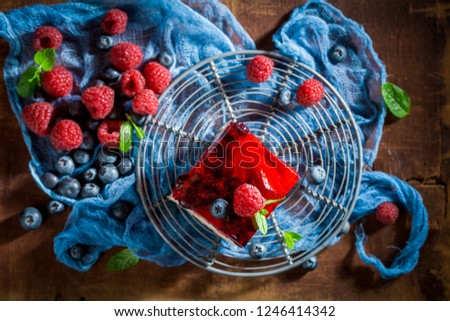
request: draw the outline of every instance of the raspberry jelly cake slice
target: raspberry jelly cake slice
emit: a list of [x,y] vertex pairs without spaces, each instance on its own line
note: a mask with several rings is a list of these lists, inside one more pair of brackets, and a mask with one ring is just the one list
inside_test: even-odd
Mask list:
[[[245,183],[256,186],[266,200],[283,199],[298,181],[300,176],[294,169],[288,166],[271,153],[257,137],[253,135],[243,123],[231,122],[217,140],[203,154],[189,172],[178,177],[170,198],[176,201],[191,214],[221,237],[233,244],[244,247],[256,232],[254,218],[238,216],[233,210],[233,196],[236,188]],[[228,204],[225,217],[219,218],[211,213],[211,204],[218,199],[224,199]],[[276,202],[265,207],[268,212],[267,218],[280,202]]]

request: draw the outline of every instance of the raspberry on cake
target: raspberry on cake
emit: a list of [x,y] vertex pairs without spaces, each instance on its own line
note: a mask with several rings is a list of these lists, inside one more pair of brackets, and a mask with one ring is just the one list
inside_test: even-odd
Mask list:
[[[179,202],[192,215],[218,235],[233,244],[244,247],[256,232],[253,213],[263,205],[267,218],[298,181],[300,176],[294,169],[288,166],[271,153],[256,136],[250,133],[249,129],[242,123],[229,123],[225,130],[200,158],[188,173],[179,176],[169,198]],[[211,212],[216,209],[217,199],[220,203],[220,211],[225,210],[227,214],[218,216]],[[244,201],[243,194],[250,194],[252,202]],[[239,216],[235,211],[236,207],[243,212]],[[265,200],[278,200],[273,202],[265,202]],[[236,201],[241,204],[234,204]]]

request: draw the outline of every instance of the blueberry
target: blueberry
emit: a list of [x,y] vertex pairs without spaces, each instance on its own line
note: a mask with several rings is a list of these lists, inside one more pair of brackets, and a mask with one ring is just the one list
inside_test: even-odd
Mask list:
[[93,131],[97,131],[98,128],[100,124],[100,122],[99,120],[95,120],[91,118],[89,118],[88,120],[87,118],[85,125],[86,123],[86,128]]
[[85,245],[79,244],[77,244],[73,246],[68,250],[69,255],[75,260],[81,260],[87,252],[87,248]]
[[65,209],[65,208],[64,204],[56,200],[50,200],[47,204],[47,209],[48,213],[54,215],[58,215],[62,213]]
[[20,223],[23,229],[28,231],[29,230],[33,230],[38,228],[42,223],[42,216],[41,212],[37,209],[33,207],[26,207],[23,211],[20,216]]
[[33,102],[45,102],[45,98],[42,93],[43,92],[37,91],[32,94],[31,98]]
[[80,198],[89,198],[97,196],[100,192],[100,187],[97,185],[93,183],[87,183],[82,187],[80,196],[82,197]]
[[50,172],[46,172],[44,175],[42,180],[45,187],[51,189],[55,188],[58,183],[59,183],[59,179],[57,176]]
[[347,48],[341,45],[336,45],[331,49],[329,53],[331,62],[335,64],[341,62],[345,60],[347,56]]
[[80,183],[77,179],[70,177],[65,177],[60,183],[57,190],[59,194],[69,198],[75,199],[78,195],[80,191],[81,187]]
[[292,96],[291,91],[287,89],[283,89],[279,94],[278,100],[277,100],[279,105],[284,106],[284,107],[289,105],[290,104],[292,100]]
[[171,66],[174,60],[172,56],[168,53],[164,51],[165,52],[161,52],[159,56],[159,61],[162,65],[166,67],[170,67]]
[[133,205],[130,203],[123,201],[119,201],[112,206],[109,213],[111,217],[116,219],[120,221],[125,221],[133,209]]
[[85,131],[84,133],[83,131],[83,139],[82,143],[79,147],[80,149],[87,150],[93,150],[95,146],[95,139],[93,135],[89,132]]
[[139,127],[143,126],[147,117],[143,115],[136,114],[135,112],[131,111],[129,114],[134,122],[137,124],[135,125],[141,126]]
[[325,170],[322,166],[313,166],[307,170],[306,177],[307,179],[310,184],[322,184],[326,179],[327,174]]
[[81,165],[86,164],[90,161],[91,157],[89,153],[87,151],[78,149],[74,152],[73,157],[76,163]]
[[211,205],[210,210],[211,215],[216,218],[221,219],[225,218],[227,214],[227,211],[228,203],[226,200],[219,198],[215,200],[214,201]]
[[252,243],[249,249],[249,253],[252,258],[257,259],[261,259],[266,255],[267,251],[267,247],[262,243]]
[[92,83],[92,86],[96,87],[99,86],[104,86],[106,85],[104,81],[99,79],[95,79]]
[[55,165],[55,167],[56,171],[62,175],[70,175],[74,172],[75,168],[75,165],[73,159],[69,156],[63,156],[59,158]]
[[105,149],[102,149],[98,154],[97,159],[100,166],[107,164],[112,164],[117,161],[117,156],[113,154],[109,154]]
[[133,164],[130,158],[126,157],[124,157],[121,162],[118,166],[117,168],[118,168],[120,175],[124,176],[130,174],[133,170]]
[[106,164],[99,169],[98,174],[99,179],[105,184],[109,184],[115,181],[119,178],[119,173],[117,169],[114,165],[110,164]]
[[120,120],[125,119],[125,113],[124,109],[120,106],[118,106],[116,105],[109,114],[108,113],[107,119],[114,120]]
[[89,168],[83,173],[83,177],[86,182],[90,182],[95,180],[97,177],[97,169],[93,168]]
[[87,111],[85,107],[80,104],[82,103],[76,102],[75,102],[71,104],[69,108],[69,114],[73,117],[71,118],[80,119],[85,118],[86,114],[87,116]]
[[317,268],[317,260],[316,256],[313,256],[309,258],[309,259],[302,263],[301,267],[307,271],[311,271]]
[[99,37],[97,43],[97,47],[102,50],[108,50],[114,46],[114,41],[113,37],[104,35],[103,35]]
[[117,70],[111,67],[107,67],[103,72],[103,78],[109,81],[115,81],[119,79],[121,75]]
[[339,236],[341,236],[348,233],[350,230],[350,225],[349,221],[346,221],[343,226],[341,230],[338,235]]

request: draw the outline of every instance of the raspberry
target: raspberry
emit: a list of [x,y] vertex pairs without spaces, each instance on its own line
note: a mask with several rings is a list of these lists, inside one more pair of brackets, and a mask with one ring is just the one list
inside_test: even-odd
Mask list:
[[95,87],[91,87],[85,90],[82,95],[82,102],[88,110],[92,118],[97,120],[105,118],[111,111],[114,106],[114,90],[107,86],[97,86]]
[[157,98],[153,91],[149,89],[145,89],[140,93],[136,95],[133,101],[132,105],[132,109],[136,114],[145,115],[154,115],[157,111],[159,103]]
[[305,107],[313,105],[317,103],[322,99],[324,92],[324,88],[321,82],[315,79],[308,79],[303,82],[298,88],[296,94],[296,99],[299,104]]
[[120,34],[124,32],[126,28],[128,20],[128,16],[124,11],[117,9],[110,9],[105,15],[101,23],[103,30],[107,33],[111,35],[115,35]]
[[34,34],[33,45],[34,49],[37,51],[48,48],[55,48],[55,49],[59,48],[62,42],[63,38],[61,32],[57,29],[53,27],[49,26],[41,26],[35,30]]
[[387,225],[395,223],[399,215],[399,210],[397,206],[393,203],[389,202],[384,202],[386,203],[382,203],[377,207],[375,215],[377,220],[381,223]]
[[123,121],[108,120],[104,120],[100,125],[97,131],[97,135],[99,140],[101,144],[106,144],[111,147],[118,147],[120,143],[120,128],[123,122]]
[[62,120],[56,124],[51,132],[50,136],[53,147],[58,150],[72,150],[78,148],[81,144],[83,139],[82,136],[82,131],[79,125],[75,122],[71,120]]
[[255,57],[251,60],[247,66],[247,76],[250,81],[256,83],[260,83],[264,82],[272,75],[274,66],[274,62],[268,57],[259,55]]
[[52,118],[54,114],[54,109],[49,103],[45,102],[38,102],[29,105],[25,107],[22,111],[21,115],[22,119],[27,127],[33,132],[38,135],[43,136],[47,136],[50,132],[49,125]]
[[138,70],[133,69],[125,72],[123,74],[120,80],[122,93],[127,96],[131,97],[143,91],[145,87],[145,80],[143,76]]
[[144,68],[143,72],[146,83],[147,88],[153,90],[157,94],[161,94],[167,88],[171,81],[171,76],[170,72],[167,68],[156,62],[149,62]]
[[253,185],[249,184],[241,184],[236,190],[234,194],[233,204],[234,212],[238,215],[242,217],[252,217],[258,212],[263,209],[265,204],[265,200],[258,189],[258,188]]
[[112,47],[110,51],[110,63],[118,69],[123,71],[135,68],[139,66],[142,61],[143,55],[142,51],[140,47],[132,43],[124,42],[125,43],[120,43]]
[[59,66],[52,69],[51,71],[43,73],[41,81],[42,81],[42,86],[46,92],[52,96],[57,97],[65,97],[71,93],[73,86],[73,77],[71,73],[62,66]]

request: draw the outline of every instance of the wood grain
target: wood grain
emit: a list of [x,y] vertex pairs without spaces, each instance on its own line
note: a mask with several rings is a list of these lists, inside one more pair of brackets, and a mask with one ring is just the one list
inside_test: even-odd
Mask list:
[[[450,79],[449,2],[433,0],[416,0],[406,1],[372,0],[361,1],[337,0],[330,2],[343,10],[345,15],[361,23],[373,39],[375,49],[388,68],[389,80],[405,88],[412,95],[412,113],[408,118],[386,125],[375,168],[398,176],[411,182],[421,193],[430,215],[430,235],[422,251],[419,264],[413,272],[396,280],[387,281],[380,279],[374,270],[362,264],[353,249],[354,235],[350,233],[338,244],[319,253],[319,268],[311,274],[298,269],[275,276],[256,279],[231,278],[208,273],[189,264],[175,268],[163,268],[145,261],[129,271],[118,273],[105,273],[106,261],[116,250],[105,253],[90,271],[81,274],[55,261],[52,238],[64,227],[65,215],[49,218],[38,231],[22,233],[16,217],[25,205],[46,203],[47,198],[36,186],[28,171],[29,155],[22,140],[20,130],[9,106],[3,79],[0,83],[0,222],[0,299],[11,300],[217,300],[450,300],[450,228],[447,184],[450,178]],[[226,4],[257,43],[258,48],[272,49],[271,36],[301,1],[293,0],[264,0],[252,1],[224,0]],[[407,213],[402,213],[401,219],[393,226],[381,228],[370,217],[365,224],[369,237],[367,247],[370,252],[380,256],[388,263],[397,252],[387,246],[402,246],[407,239],[410,222]],[[35,2],[30,0],[3,0],[0,5],[0,10],[6,11]],[[0,40],[0,66],[9,52],[7,42]],[[44,0],[45,5],[60,1]]]

